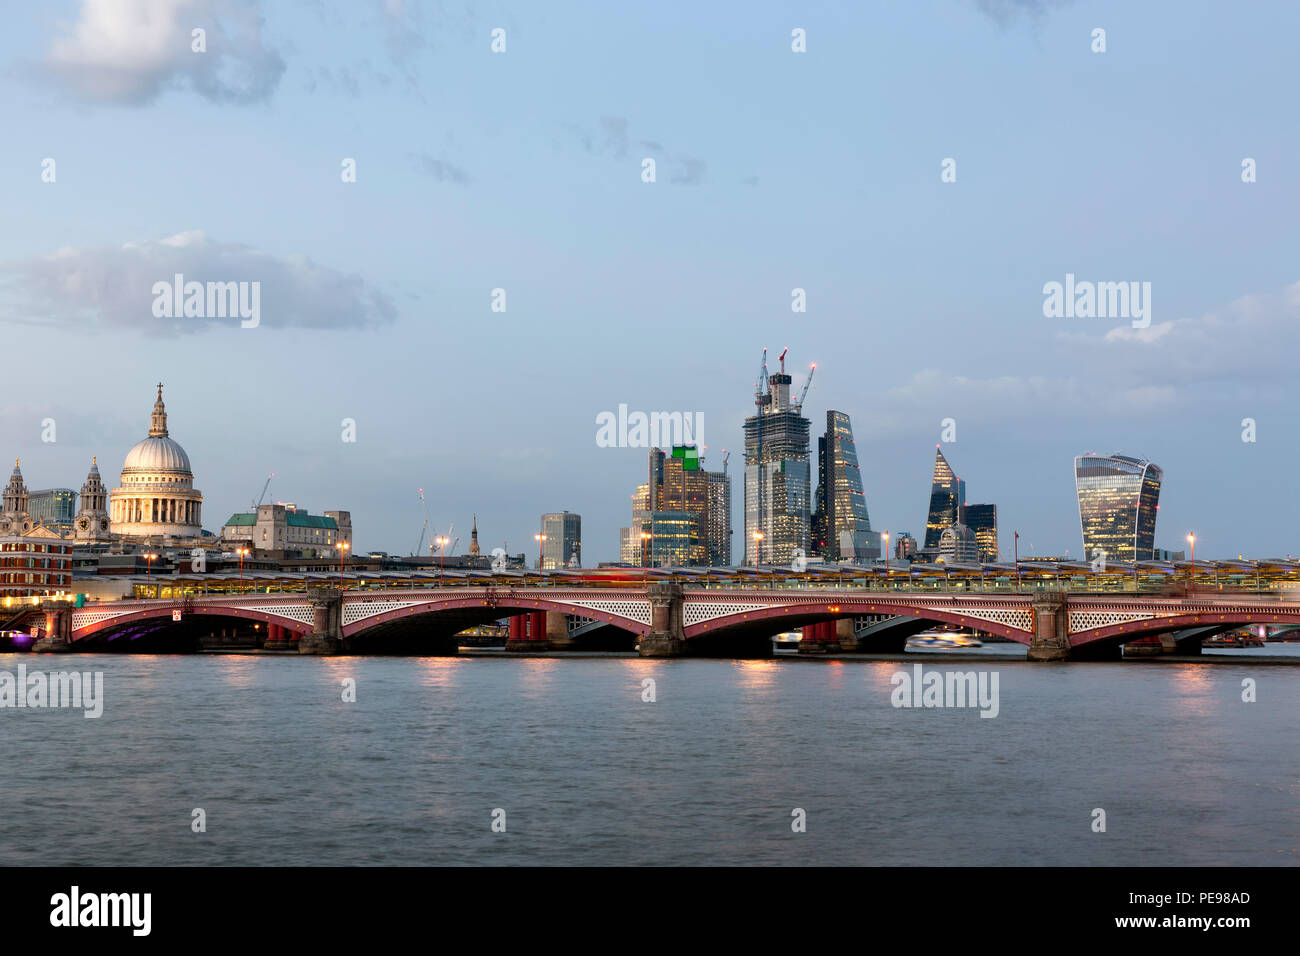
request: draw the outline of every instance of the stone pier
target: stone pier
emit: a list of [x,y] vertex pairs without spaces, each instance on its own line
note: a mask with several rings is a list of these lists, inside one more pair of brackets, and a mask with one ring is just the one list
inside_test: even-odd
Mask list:
[[342,607],[343,593],[341,589],[331,588],[308,588],[308,599],[312,605],[313,617],[312,633],[301,638],[298,644],[299,654],[318,655],[334,655],[342,652]]
[[648,585],[648,592],[651,608],[651,633],[640,638],[639,651],[641,657],[675,657],[684,655],[686,647],[682,617],[683,595],[680,583],[655,581]]
[[1034,635],[1028,649],[1027,658],[1031,661],[1063,661],[1070,658],[1068,631],[1067,596],[1065,592],[1046,592],[1034,596],[1032,603],[1034,618]]
[[71,637],[72,623],[72,610],[65,602],[42,602],[41,607],[45,614],[45,622],[43,636],[32,645],[32,652],[56,653],[69,652],[74,649]]

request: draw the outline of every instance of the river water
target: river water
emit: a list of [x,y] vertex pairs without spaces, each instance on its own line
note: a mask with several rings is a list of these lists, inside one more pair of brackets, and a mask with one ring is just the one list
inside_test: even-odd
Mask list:
[[[1300,857],[1300,667],[1239,657],[1235,663],[1082,663],[1043,665],[986,656],[907,655],[906,661],[644,660],[630,656],[555,658],[329,658],[221,655],[160,656],[0,654],[0,671],[102,670],[105,701],[98,720],[71,709],[1,709],[0,864],[812,864],[1297,865]],[[925,670],[997,673],[997,716],[984,719],[977,708],[894,707],[892,674]],[[195,808],[203,809],[207,832],[192,832]],[[1256,702],[1242,702],[1246,679],[1255,681]],[[1105,811],[1105,832],[1094,832],[1096,809]],[[355,681],[355,702],[342,700],[347,680]],[[794,832],[800,809],[807,829]]]

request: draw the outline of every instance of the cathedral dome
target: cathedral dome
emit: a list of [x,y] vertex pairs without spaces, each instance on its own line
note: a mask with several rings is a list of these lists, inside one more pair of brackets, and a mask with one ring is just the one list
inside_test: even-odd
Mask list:
[[162,387],[160,383],[151,419],[151,426],[148,437],[137,443],[127,454],[122,471],[123,478],[129,475],[142,474],[158,474],[163,476],[193,478],[190,461],[186,452],[176,441],[168,437],[167,416],[161,393]]
[[180,444],[166,436],[150,436],[137,443],[127,454],[122,471],[123,475],[137,473],[147,473],[179,474],[192,478],[191,464],[187,454]]

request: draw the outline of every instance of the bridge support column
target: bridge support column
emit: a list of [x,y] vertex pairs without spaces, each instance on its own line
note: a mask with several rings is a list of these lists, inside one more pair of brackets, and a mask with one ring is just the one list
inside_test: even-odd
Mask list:
[[531,612],[511,618],[511,632],[504,649],[513,652],[541,652],[549,649],[546,631],[547,612]]
[[836,637],[835,622],[827,621],[806,626],[802,629],[803,635],[798,646],[798,653],[803,654],[819,654],[834,653],[840,651],[840,645]]
[[308,597],[313,609],[313,625],[311,634],[303,637],[299,642],[299,654],[322,655],[334,655],[342,652],[342,590],[328,588],[309,588]]
[[292,632],[285,626],[274,623],[267,623],[267,637],[263,645],[264,650],[288,650],[292,648]]
[[69,652],[73,650],[71,635],[71,612],[67,605],[57,602],[42,603],[42,609],[45,613],[44,636],[33,644],[32,652]]
[[1050,592],[1034,596],[1032,604],[1034,616],[1034,635],[1028,649],[1027,658],[1032,661],[1060,661],[1070,658],[1070,648],[1068,637],[1067,595],[1063,592]]
[[686,649],[682,616],[683,598],[681,585],[671,582],[651,582],[647,589],[651,612],[651,634],[640,637],[639,652],[641,657],[671,657],[682,656]]

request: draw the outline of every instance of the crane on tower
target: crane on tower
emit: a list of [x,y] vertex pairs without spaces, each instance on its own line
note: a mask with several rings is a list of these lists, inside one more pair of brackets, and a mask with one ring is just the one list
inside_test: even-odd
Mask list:
[[816,368],[815,362],[810,365],[810,371],[797,402],[794,407],[796,411],[801,414],[803,405],[809,390]]
[[268,476],[259,497],[252,507],[252,510],[255,514],[264,500],[271,480],[275,477],[274,473],[268,474]]
[[[422,507],[424,521],[417,547],[412,553],[413,557],[421,552],[425,538],[427,535],[429,522],[426,502],[424,493],[422,488],[418,488],[419,499]],[[431,552],[432,550],[432,541],[431,543]]]

